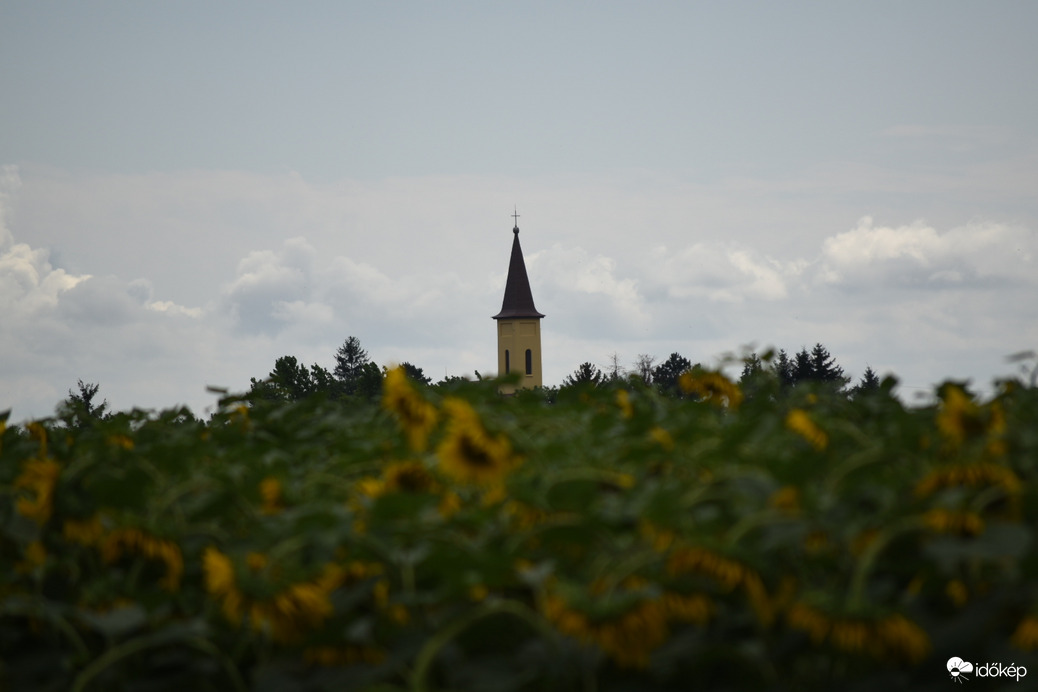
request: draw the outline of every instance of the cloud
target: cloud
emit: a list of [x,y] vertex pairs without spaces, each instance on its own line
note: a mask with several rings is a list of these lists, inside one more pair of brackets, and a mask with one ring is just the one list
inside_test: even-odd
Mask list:
[[251,252],[238,263],[236,276],[224,290],[225,298],[233,319],[238,327],[246,333],[259,333],[274,334],[282,328],[289,313],[283,308],[286,304],[300,302],[310,296],[314,263],[316,252],[303,238],[293,238],[285,241],[281,250],[277,252],[265,250]]
[[58,310],[60,317],[72,324],[84,324],[94,328],[108,328],[124,324],[139,318],[143,307],[131,294],[126,283],[114,277],[90,277],[79,281],[73,286],[62,293],[58,302]]
[[749,249],[732,247],[721,242],[697,243],[673,252],[665,246],[657,246],[651,250],[645,272],[657,289],[663,291],[672,299],[703,299],[713,302],[734,303],[750,300],[774,301],[784,299],[788,293],[787,283],[790,277],[798,274],[801,268],[798,262],[783,262]]
[[177,379],[195,380],[189,386],[199,393],[205,385],[204,363],[214,342],[219,342],[219,332],[203,321],[203,310],[152,299],[153,290],[149,280],[78,273],[54,266],[51,250],[16,241],[6,224],[11,203],[9,191],[18,184],[17,172],[6,166],[0,176],[0,276],[0,372],[0,410],[16,407],[16,419],[49,415],[78,379],[103,383],[103,395],[125,409],[132,405],[168,406],[198,398],[191,395]]
[[[536,285],[535,302],[543,313],[547,311],[546,305],[559,306],[552,312],[559,329],[570,334],[583,334],[590,338],[605,335],[620,336],[631,331],[640,331],[648,327],[651,320],[651,311],[639,289],[637,278],[620,276],[615,259],[601,254],[593,254],[581,247],[567,246],[556,243],[550,249],[536,252],[525,257],[532,285]],[[498,295],[503,295],[505,274],[501,274]]]
[[7,316],[30,314],[44,307],[52,308],[56,306],[61,294],[73,288],[81,282],[90,279],[89,275],[73,276],[60,269],[53,268],[50,263],[48,250],[34,249],[23,243],[12,244],[0,254],[0,307]]
[[941,233],[922,222],[900,227],[874,226],[872,218],[863,216],[856,228],[825,239],[817,277],[823,283],[851,290],[879,290],[885,288],[932,289],[994,288],[1032,283],[1035,275],[1034,258],[1038,252],[1038,233],[1021,228],[995,223],[974,223]]
[[[239,262],[235,277],[223,287],[220,304],[222,312],[228,315],[238,331],[244,334],[275,336],[303,336],[343,340],[347,333],[382,331],[400,337],[427,334],[436,327],[452,323],[456,306],[468,304],[473,295],[483,295],[474,286],[463,284],[455,274],[434,268],[424,271],[403,271],[394,276],[371,264],[342,255],[323,255],[304,237],[285,240],[280,250],[252,250]],[[478,311],[478,304],[472,304],[471,309]]]

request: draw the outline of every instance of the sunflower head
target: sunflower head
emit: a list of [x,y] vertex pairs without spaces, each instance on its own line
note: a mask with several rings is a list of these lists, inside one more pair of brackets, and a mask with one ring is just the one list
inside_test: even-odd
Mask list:
[[383,473],[384,486],[386,490],[407,493],[425,493],[437,491],[436,480],[423,464],[415,461],[394,462],[387,466]]
[[678,378],[679,388],[686,394],[691,394],[718,406],[726,405],[733,411],[737,409],[743,400],[743,395],[739,387],[720,372],[702,370],[698,366],[694,369],[684,372]]
[[463,484],[490,485],[499,482],[520,463],[520,459],[513,454],[510,441],[503,434],[491,435],[485,428],[475,410],[464,400],[451,398],[443,403],[449,419],[447,432],[437,451],[442,469],[448,476]]
[[384,380],[383,397],[383,407],[395,415],[406,434],[411,448],[419,452],[425,449],[428,437],[437,422],[437,412],[435,407],[424,399],[415,389],[409,381],[403,368],[397,367],[388,371]]

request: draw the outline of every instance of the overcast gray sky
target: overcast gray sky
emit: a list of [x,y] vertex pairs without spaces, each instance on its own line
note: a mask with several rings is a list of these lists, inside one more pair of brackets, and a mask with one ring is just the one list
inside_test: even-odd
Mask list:
[[822,341],[855,379],[867,366],[900,376],[906,400],[946,378],[971,378],[981,389],[1015,370],[1004,356],[1038,346],[1038,2],[702,3],[25,2],[0,3],[0,410],[13,407],[15,419],[48,415],[79,378],[96,383],[114,408],[188,406],[201,414],[216,401],[206,384],[243,390],[284,354],[332,367],[334,350],[355,334],[378,364],[408,359],[433,376],[493,372],[497,360],[493,316],[501,306],[514,204],[542,328],[546,383],[557,384],[584,360],[603,365],[614,351],[629,365],[642,352],[664,359],[673,351],[708,365],[748,344],[796,349]]

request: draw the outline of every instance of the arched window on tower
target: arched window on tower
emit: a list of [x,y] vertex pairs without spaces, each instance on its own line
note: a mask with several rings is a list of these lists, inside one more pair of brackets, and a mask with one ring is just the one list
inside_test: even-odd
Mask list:
[[510,355],[509,350],[505,349],[505,374],[508,374],[510,371]]
[[527,349],[525,353],[525,357],[526,375],[532,375],[532,353],[531,349]]

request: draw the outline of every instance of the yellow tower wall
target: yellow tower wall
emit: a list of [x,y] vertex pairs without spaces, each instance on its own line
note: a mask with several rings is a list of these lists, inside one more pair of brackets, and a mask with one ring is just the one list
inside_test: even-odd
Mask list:
[[[542,373],[540,319],[523,319],[498,319],[498,353],[499,357],[498,370],[500,374],[520,372],[519,388],[543,387]],[[502,387],[502,393],[514,393],[515,387]],[[526,350],[530,351],[530,368],[527,372]]]

